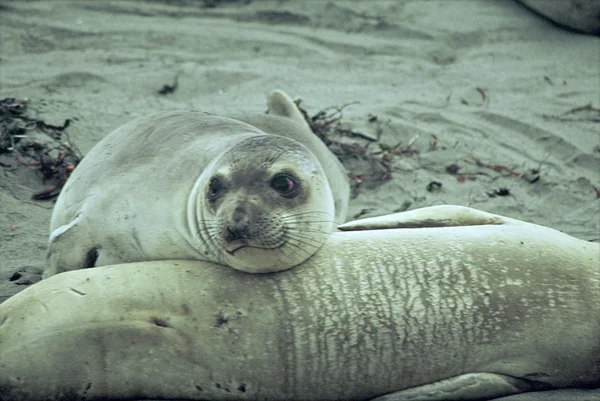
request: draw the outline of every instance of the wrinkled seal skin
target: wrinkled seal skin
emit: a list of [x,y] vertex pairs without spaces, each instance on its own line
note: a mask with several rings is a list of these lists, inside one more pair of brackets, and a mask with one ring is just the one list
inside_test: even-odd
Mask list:
[[72,271],[53,276],[30,287],[0,305],[0,400],[52,400],[147,399],[230,400],[485,400],[508,396],[505,401],[598,400],[600,384],[600,245],[577,239],[551,229],[473,210],[468,227],[453,224],[467,208],[442,207],[425,209],[387,217],[416,228],[419,216],[430,226],[432,216],[454,227],[365,230],[333,233],[318,253],[298,267],[280,273],[253,275],[199,261],[154,261]]
[[[253,273],[273,272],[293,267],[313,255],[337,225],[345,221],[349,194],[347,173],[339,161],[310,129],[294,102],[281,91],[274,91],[268,96],[269,114],[242,117],[235,119],[191,111],[161,112],[138,118],[120,127],[101,140],[78,165],[62,190],[53,211],[44,277],[69,270],[148,260],[180,259],[205,260]],[[283,178],[283,191],[289,182],[293,195],[278,193],[273,184],[276,177]]]

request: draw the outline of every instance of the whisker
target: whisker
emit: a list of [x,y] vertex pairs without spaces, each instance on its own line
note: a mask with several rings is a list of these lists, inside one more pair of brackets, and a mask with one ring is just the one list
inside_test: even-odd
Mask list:
[[292,208],[290,208],[273,214],[279,216],[285,213],[291,216],[299,216],[309,214],[330,214],[329,212],[321,211],[307,211],[300,213],[289,213],[295,209],[296,207]]
[[308,250],[303,247],[299,246],[303,244],[302,242],[297,242],[295,243],[288,243],[291,247],[295,247],[295,249],[290,247],[286,248],[282,248],[282,253],[290,253],[292,256],[295,252],[299,251],[309,256],[316,252],[316,247],[318,250],[318,247],[310,246],[309,244],[309,247],[313,249],[309,250]]
[[307,219],[312,219],[310,218],[318,219],[320,219],[315,221],[333,221],[333,219],[329,218],[323,218],[322,216],[316,215],[300,215],[302,216],[294,215],[289,215],[291,216],[281,217],[280,220],[283,221],[287,221],[291,220],[298,221],[307,221]]
[[334,221],[328,219],[324,220],[318,219],[320,220],[299,220],[295,219],[290,221],[287,220],[283,221],[288,226],[298,226],[303,225],[307,226],[312,224],[321,223],[334,223]]
[[320,214],[312,213],[302,213],[298,214],[290,214],[286,216],[278,217],[283,220],[296,219],[316,218],[320,218],[323,219],[325,215],[325,217],[332,217],[330,214],[326,213],[318,213]]
[[287,228],[286,231],[295,234],[295,235],[304,233],[308,234],[313,233],[325,234],[329,234],[332,232],[328,230],[311,229]]
[[289,240],[285,242],[291,244],[295,241],[304,243],[308,245],[319,245],[323,243],[324,241],[320,239],[316,239],[310,236],[304,236],[296,234],[292,235],[288,235],[287,237]]
[[[296,209],[300,208],[304,208],[307,206],[304,204],[300,204],[282,210],[276,213],[277,215],[281,215],[281,214],[293,212]],[[308,211],[304,213],[328,213],[323,211],[313,210],[315,211]]]

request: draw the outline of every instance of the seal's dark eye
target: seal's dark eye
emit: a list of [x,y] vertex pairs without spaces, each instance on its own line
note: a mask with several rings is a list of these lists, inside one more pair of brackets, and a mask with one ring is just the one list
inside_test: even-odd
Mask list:
[[274,176],[271,182],[271,187],[276,191],[282,196],[291,198],[297,196],[300,191],[300,185],[297,180],[297,179],[289,175],[283,174],[278,174]]
[[210,182],[208,190],[209,194],[209,199],[212,201],[216,200],[223,190],[223,185],[220,179],[216,177],[213,177]]

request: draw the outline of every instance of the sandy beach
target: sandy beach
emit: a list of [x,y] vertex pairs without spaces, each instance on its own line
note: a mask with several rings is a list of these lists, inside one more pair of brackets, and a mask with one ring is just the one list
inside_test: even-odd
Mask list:
[[[67,119],[71,121],[64,131],[71,143],[84,154],[102,137],[132,118],[160,110],[193,109],[219,114],[263,112],[267,92],[278,88],[301,100],[301,106],[312,116],[329,107],[343,107],[339,129],[376,140],[344,138],[348,142],[368,147],[365,154],[389,157],[388,170],[370,172],[367,164],[345,159],[356,189],[348,219],[371,216],[439,204],[464,205],[552,227],[585,240],[600,241],[600,104],[600,38],[562,30],[512,1],[462,0],[397,0],[368,2],[359,1],[305,2],[279,1],[165,1],[129,2],[7,1],[0,3],[0,98],[27,99],[27,116],[61,128]],[[5,152],[0,160],[0,302],[41,278],[53,200],[32,200],[32,195],[48,187],[37,169]],[[161,95],[160,89],[178,82],[173,91]]]

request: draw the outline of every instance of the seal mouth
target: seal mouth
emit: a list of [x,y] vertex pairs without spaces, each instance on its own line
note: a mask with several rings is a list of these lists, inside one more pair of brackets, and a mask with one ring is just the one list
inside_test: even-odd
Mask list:
[[224,247],[226,252],[232,255],[239,250],[246,247],[251,246],[248,240],[244,238],[240,238],[235,240],[226,242]]
[[229,249],[226,249],[226,252],[231,255],[233,255],[239,250],[243,248],[245,248],[249,246],[244,244],[243,245],[239,245],[234,247],[229,247]]
[[272,251],[281,248],[283,244],[279,246],[273,247],[269,247],[259,246],[253,245],[244,240],[240,240],[235,243],[231,243],[226,246],[225,251],[231,255],[235,255],[236,252],[245,248],[249,248],[261,250],[266,251]]

